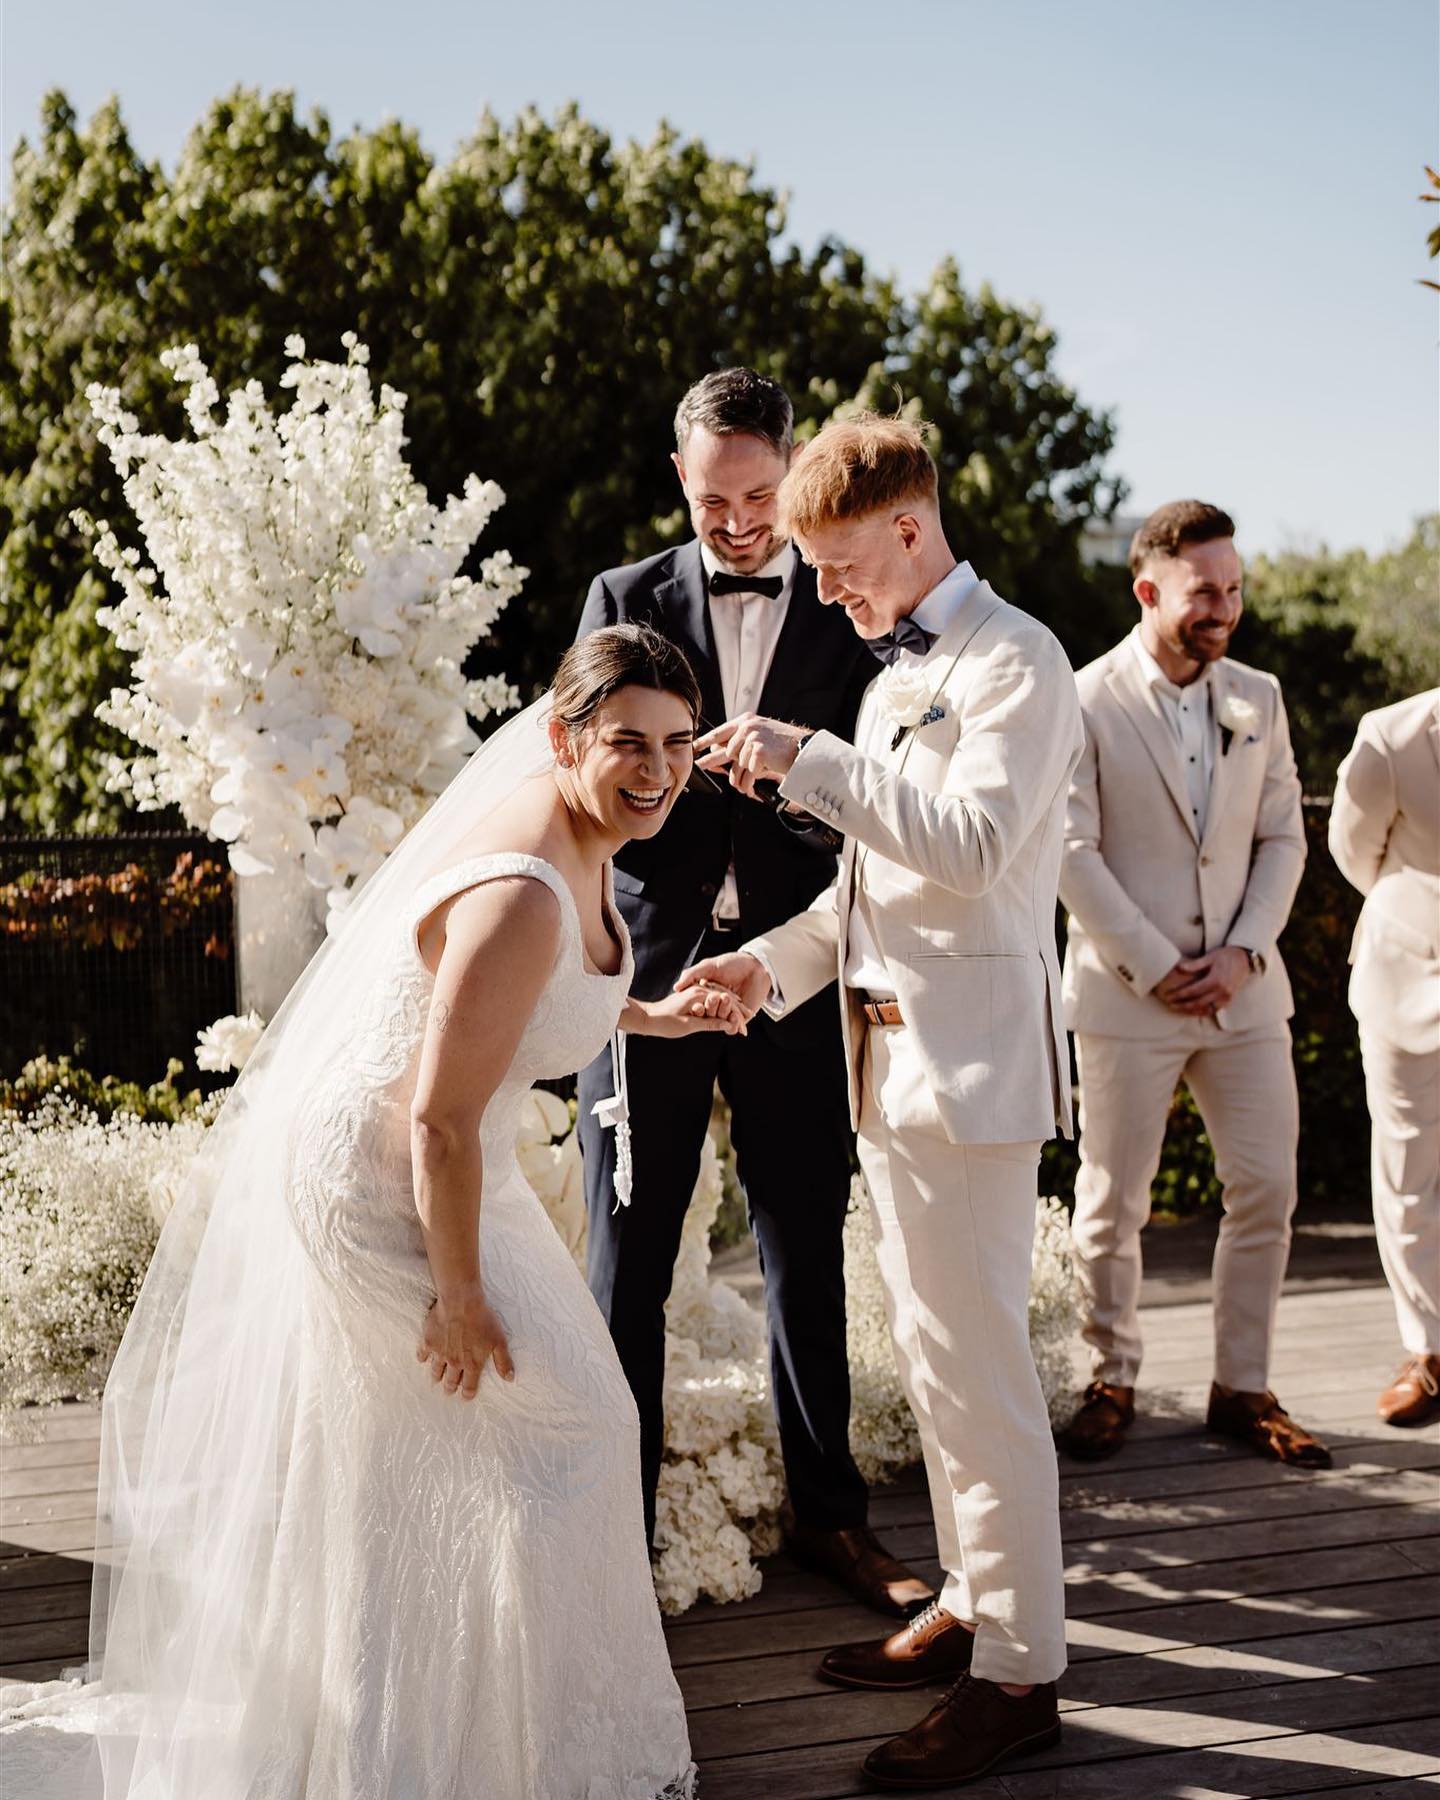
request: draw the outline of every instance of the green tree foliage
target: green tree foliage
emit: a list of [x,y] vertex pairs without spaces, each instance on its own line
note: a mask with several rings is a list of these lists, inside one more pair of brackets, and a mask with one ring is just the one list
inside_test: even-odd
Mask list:
[[806,429],[858,394],[885,408],[912,401],[935,423],[950,526],[984,572],[1088,652],[1091,610],[1075,545],[1085,518],[1115,501],[1103,467],[1113,436],[1109,419],[1084,407],[1053,371],[1053,335],[1036,313],[966,289],[948,261],[920,297],[901,295],[838,239],[806,252],[784,243],[785,206],[752,172],[663,127],[649,144],[617,144],[572,109],[502,123],[487,115],[451,159],[437,163],[402,124],[336,138],[322,114],[298,115],[292,96],[239,90],[211,106],[169,173],[137,157],[113,102],[83,126],[60,94],[46,100],[36,141],[16,149],[0,297],[0,819],[53,829],[113,822],[118,804],[98,787],[98,752],[121,747],[93,718],[94,705],[122,675],[121,661],[94,619],[105,590],[68,515],[77,506],[122,524],[126,509],[87,415],[86,384],[115,382],[146,427],[180,431],[180,409],[157,355],[175,342],[196,341],[224,391],[254,377],[272,387],[291,331],[328,356],[351,327],[371,346],[374,373],[408,395],[412,462],[432,493],[452,492],[471,468],[500,481],[509,495],[496,535],[534,574],[482,664],[538,688],[567,640],[594,572],[661,547],[687,531],[668,457],[672,408],[683,388],[709,368],[746,361],[786,383]]
[[1419,519],[1408,539],[1398,548],[1373,557],[1364,551],[1297,553],[1255,559],[1246,572],[1247,616],[1235,641],[1238,656],[1277,675],[1285,692],[1298,759],[1307,793],[1331,794],[1336,768],[1351,744],[1363,713],[1440,681],[1440,514]]

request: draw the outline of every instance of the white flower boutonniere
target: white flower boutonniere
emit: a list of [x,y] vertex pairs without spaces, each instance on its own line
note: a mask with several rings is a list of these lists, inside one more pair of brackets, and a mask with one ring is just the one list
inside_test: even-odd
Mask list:
[[1233,694],[1227,694],[1218,713],[1222,735],[1222,755],[1227,755],[1234,736],[1239,735],[1247,742],[1254,741],[1261,722],[1260,711],[1254,703]]
[[881,716],[895,725],[890,749],[896,749],[907,732],[944,717],[944,708],[930,705],[933,673],[928,674],[922,666],[904,667],[895,664],[879,677],[876,693]]

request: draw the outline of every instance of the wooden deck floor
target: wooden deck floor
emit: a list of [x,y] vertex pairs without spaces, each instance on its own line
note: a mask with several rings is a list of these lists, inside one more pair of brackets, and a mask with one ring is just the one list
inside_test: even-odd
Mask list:
[[[1206,1438],[1198,1428],[1210,1365],[1209,1306],[1189,1303],[1147,1310],[1146,1413],[1122,1459],[1099,1469],[1061,1464],[1072,1665],[1062,1684],[1065,1730],[1062,1745],[962,1791],[978,1800],[1208,1800],[1279,1795],[1396,1796],[1440,1788],[1440,1436],[1387,1430],[1374,1420],[1373,1399],[1395,1365],[1394,1319],[1383,1287],[1288,1295],[1282,1306],[1274,1384],[1291,1411],[1330,1438],[1337,1467],[1317,1476],[1288,1472]],[[857,1768],[867,1748],[918,1717],[927,1697],[842,1693],[815,1680],[817,1656],[834,1643],[876,1634],[876,1618],[776,1558],[756,1599],[730,1607],[702,1606],[669,1625],[667,1636],[687,1703],[704,1800],[832,1800],[865,1792]],[[42,1444],[5,1451],[0,1521],[0,1676],[49,1676],[84,1656],[96,1454],[94,1413],[76,1407],[54,1417]],[[919,1481],[910,1476],[875,1494],[873,1522],[891,1547],[934,1576],[934,1538]]]

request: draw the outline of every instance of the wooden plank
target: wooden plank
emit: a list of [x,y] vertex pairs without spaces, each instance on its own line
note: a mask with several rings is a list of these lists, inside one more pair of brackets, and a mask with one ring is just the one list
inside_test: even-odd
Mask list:
[[39,1620],[28,1620],[22,1624],[7,1626],[0,1636],[0,1658],[6,1664],[63,1658],[83,1659],[88,1647],[88,1609],[83,1615]]
[[93,1529],[96,1512],[96,1492],[92,1482],[79,1490],[41,1495],[30,1495],[0,1502],[0,1534],[10,1535],[22,1529],[60,1523],[71,1524],[82,1521]]
[[89,1464],[98,1465],[99,1443],[98,1430],[94,1440],[41,1441],[0,1447],[0,1492],[8,1488],[12,1475],[32,1470]]
[[[1066,1583],[1093,1584],[1112,1574],[1186,1568],[1208,1569],[1223,1582],[1225,1569],[1248,1559],[1279,1561],[1310,1550],[1384,1541],[1408,1546],[1419,1558],[1440,1533],[1440,1520],[1430,1505],[1362,1508],[1313,1518],[1208,1525],[1160,1533],[1154,1543],[1139,1534],[1070,1544],[1067,1555]],[[704,1603],[666,1624],[673,1660],[698,1661],[722,1653],[717,1644],[735,1641],[734,1655],[747,1653],[741,1646],[747,1620],[778,1619],[804,1620],[805,1614],[829,1614],[839,1629],[808,1620],[806,1645],[845,1641],[848,1626],[840,1621],[842,1611],[854,1612],[873,1635],[878,1616],[855,1606],[836,1587],[818,1577],[783,1570],[773,1558],[765,1562],[765,1586],[751,1599],[722,1606]],[[912,1565],[935,1580],[939,1572],[932,1556],[914,1559]],[[792,1643],[773,1648],[803,1647]],[[1082,1611],[1096,1608],[1083,1602]]]
[[[940,1800],[1126,1800],[1266,1800],[1272,1796],[1317,1794],[1351,1787],[1358,1772],[1409,1780],[1440,1774],[1440,1721],[1424,1719],[1348,1730],[1340,1741],[1327,1734],[1286,1733],[1233,1750],[1220,1747],[1182,1753],[1150,1754],[1085,1766],[1029,1770],[1023,1760],[1007,1765],[1001,1775],[956,1789],[932,1790]],[[877,1739],[860,1739],[851,1743],[797,1748],[761,1756],[738,1755],[701,1763],[701,1789],[705,1800],[849,1800],[874,1793],[858,1774],[862,1759]]]
[[[1072,1621],[1103,1613],[1107,1623],[1125,1627],[1130,1611],[1156,1606],[1161,1587],[1173,1599],[1262,1596],[1327,1589],[1345,1582],[1380,1580],[1409,1574],[1416,1564],[1394,1544],[1367,1541],[1279,1557],[1273,1555],[1220,1565],[1192,1565],[1067,1582],[1067,1611]],[[834,1645],[876,1637],[885,1631],[885,1622],[867,1608],[853,1605],[810,1606],[734,1619],[729,1608],[707,1608],[666,1625],[671,1657],[677,1670],[704,1664],[800,1652],[816,1657]],[[1440,1565],[1440,1538],[1430,1541]]]
[[1247,1800],[1264,1800],[1283,1795],[1309,1796],[1352,1785],[1357,1774],[1412,1780],[1440,1775],[1440,1718],[1431,1717],[1346,1729],[1343,1736],[1325,1732],[1284,1734],[1237,1744],[1069,1766],[1061,1773],[1015,1765],[1004,1773],[1004,1790],[1009,1800],[1134,1800],[1162,1796],[1243,1796]]
[[[23,1416],[32,1421],[48,1443],[99,1438],[100,1412],[98,1404],[67,1402],[53,1408],[37,1408]],[[22,1448],[25,1440],[17,1440],[14,1446],[8,1444],[0,1445],[0,1458],[8,1457],[11,1448]]]
[[[1254,1686],[1282,1679],[1310,1679],[1420,1666],[1433,1661],[1436,1635],[1432,1619],[1373,1623],[1235,1642],[1185,1646],[1143,1655],[1113,1655],[1073,1664],[1061,1682],[1061,1695],[1068,1705],[1105,1705]],[[689,1711],[834,1692],[816,1673],[819,1657],[814,1649],[682,1667],[675,1671]]]
[[1317,1595],[1289,1594],[1244,1604],[1231,1599],[1173,1604],[1074,1621],[1070,1644],[1072,1663],[1115,1649],[1125,1640],[1153,1637],[1167,1645],[1208,1644],[1286,1634],[1303,1625],[1311,1630],[1382,1620],[1422,1619],[1440,1617],[1440,1577],[1415,1574],[1395,1580],[1369,1582],[1323,1590]]
[[87,1571],[86,1578],[57,1583],[50,1586],[0,1592],[0,1632],[43,1620],[62,1618],[88,1618],[90,1610],[91,1582]]
[[[1434,1670],[1424,1667],[1389,1671],[1382,1682],[1348,1675],[1281,1683],[1215,1696],[1207,1693],[1178,1697],[1166,1704],[1079,1707],[1065,1711],[1066,1728],[1083,1732],[1080,1761],[1134,1755],[1161,1744],[1184,1749],[1203,1744],[1225,1744],[1283,1733],[1414,1718],[1436,1706]],[[779,1751],[800,1742],[810,1745],[889,1737],[908,1729],[936,1703],[937,1695],[834,1690],[734,1708],[705,1709],[690,1716],[692,1750],[698,1762],[741,1748],[750,1753]],[[1030,1760],[1034,1766],[1067,1765],[1077,1760],[1074,1746],[1063,1739],[1061,1745]]]
[[98,1457],[91,1455],[71,1463],[34,1467],[19,1471],[7,1471],[0,1483],[0,1510],[20,1499],[31,1496],[55,1496],[76,1493],[88,1493],[93,1508],[98,1481]]
[[1192,1500],[1179,1496],[1154,1504],[1117,1497],[1094,1505],[1066,1505],[1061,1514],[1062,1537],[1070,1539],[1103,1535],[1110,1538],[1136,1531],[1150,1535],[1211,1524],[1321,1516],[1366,1507],[1433,1503],[1440,1498],[1440,1480],[1433,1473],[1383,1470],[1371,1474],[1341,1470],[1333,1478],[1321,1470],[1302,1482],[1252,1486]]
[[1120,1705],[1198,1694],[1221,1695],[1231,1690],[1294,1680],[1376,1675],[1394,1669],[1433,1668],[1436,1635],[1434,1621],[1427,1618],[1397,1623],[1387,1622],[1216,1645],[1195,1645],[1137,1656],[1123,1655],[1072,1665],[1061,1681],[1061,1692],[1071,1704]]

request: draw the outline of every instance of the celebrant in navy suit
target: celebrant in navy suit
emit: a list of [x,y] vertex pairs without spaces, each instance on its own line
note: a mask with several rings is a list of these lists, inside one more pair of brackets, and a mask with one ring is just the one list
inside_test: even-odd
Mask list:
[[[615,1133],[603,1129],[591,1107],[618,1091],[608,1050],[579,1076],[579,1118],[589,1220],[589,1277],[639,1406],[646,1517],[652,1533],[663,1444],[664,1309],[718,1083],[732,1110],[732,1137],[765,1283],[773,1393],[793,1517],[786,1540],[790,1554],[880,1610],[903,1615],[928,1600],[931,1591],[885,1552],[866,1527],[867,1491],[850,1454],[842,1235],[852,1170],[846,1072],[834,992],[825,991],[780,1022],[757,1016],[744,1037],[627,1045],[633,1197],[624,1208],[614,1202]],[[675,464],[697,536],[682,546],[596,577],[582,613],[579,635],[628,619],[650,624],[682,647],[700,682],[707,726],[753,709],[852,737],[861,697],[879,666],[839,612],[820,607],[813,573],[776,529],[776,492],[793,456],[793,408],[780,386],[749,369],[712,372],[688,391],[677,408]],[[634,944],[636,997],[665,996],[684,969],[790,917],[834,881],[838,838],[807,816],[758,805],[700,776],[655,840],[635,844],[615,858],[614,887]]]

